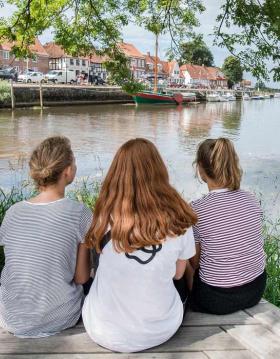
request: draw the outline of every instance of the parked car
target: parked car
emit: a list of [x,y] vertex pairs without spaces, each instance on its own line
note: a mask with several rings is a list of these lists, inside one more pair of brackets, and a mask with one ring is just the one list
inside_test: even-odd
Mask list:
[[17,81],[18,77],[18,74],[15,68],[3,68],[5,69],[0,69],[0,79],[9,80]]
[[41,82],[41,83],[45,82],[45,76],[43,73],[39,72],[27,72],[22,74],[21,73],[18,77],[18,81],[20,82],[29,83],[36,83]]
[[96,85],[104,85],[106,84],[105,80],[104,80],[99,76],[95,75],[94,77],[93,75],[93,79],[92,83]]
[[60,70],[50,70],[46,76],[45,74],[45,81],[47,82],[51,82],[55,84],[58,83],[68,83],[72,84],[76,82],[76,78],[75,71],[73,70],[66,70],[68,71]]

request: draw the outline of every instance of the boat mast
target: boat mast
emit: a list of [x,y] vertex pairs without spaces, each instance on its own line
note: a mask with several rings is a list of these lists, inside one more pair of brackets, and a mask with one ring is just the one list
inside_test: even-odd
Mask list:
[[154,84],[154,92],[156,93],[158,90],[158,85],[157,87],[158,78],[157,80],[158,74],[158,34],[156,34],[156,38],[155,51],[155,66],[154,77],[155,75]]

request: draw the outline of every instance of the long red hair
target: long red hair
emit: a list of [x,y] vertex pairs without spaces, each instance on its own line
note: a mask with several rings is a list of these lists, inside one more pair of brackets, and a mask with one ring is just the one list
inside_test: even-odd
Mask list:
[[120,147],[115,156],[104,181],[95,207],[92,225],[86,237],[87,247],[94,248],[100,253],[100,243],[110,224],[112,242],[116,251],[130,253],[142,247],[160,244],[167,237],[175,237],[184,234],[186,230],[197,222],[197,217],[193,210],[170,184],[167,169],[157,149],[153,143],[145,139],[137,138],[127,142]]

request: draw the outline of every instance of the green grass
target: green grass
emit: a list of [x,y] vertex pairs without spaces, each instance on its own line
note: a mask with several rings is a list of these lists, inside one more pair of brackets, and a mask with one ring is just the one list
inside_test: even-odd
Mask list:
[[264,296],[269,302],[279,307],[280,307],[280,218],[279,220],[272,222],[267,220],[264,227],[265,249],[267,257],[266,260],[267,279],[267,283],[266,290]]
[[[267,219],[266,218],[264,227],[265,249],[267,257],[266,268],[268,277],[266,289],[264,296],[268,301],[280,307],[280,220],[272,222]],[[66,196],[69,198],[82,202],[90,208],[94,208],[100,188],[100,182],[96,181],[90,181],[88,178],[75,183],[69,191],[68,189]],[[31,197],[35,194],[35,189],[29,182],[23,182],[19,188],[12,188],[12,190],[8,192],[3,191],[0,187],[0,225],[2,222],[5,214],[9,207],[15,203]],[[0,274],[4,264],[4,257],[3,248],[0,246]]]

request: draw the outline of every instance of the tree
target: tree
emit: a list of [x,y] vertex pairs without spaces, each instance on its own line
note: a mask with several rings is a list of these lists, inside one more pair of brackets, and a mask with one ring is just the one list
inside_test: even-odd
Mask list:
[[222,70],[228,79],[228,84],[230,89],[236,83],[242,81],[243,75],[243,70],[239,59],[233,56],[230,56],[226,58],[222,67]]
[[280,0],[224,0],[224,4],[221,8],[223,12],[217,17],[218,25],[215,29],[216,39],[215,43],[219,46],[226,47],[232,55],[239,58],[244,69],[251,72],[255,77],[259,78],[268,79],[270,73],[275,81],[280,81]]
[[180,47],[181,51],[181,55],[179,59],[179,64],[190,63],[202,66],[202,65],[209,66],[213,66],[214,64],[214,60],[213,56],[211,52],[203,40],[202,35],[198,35],[191,41],[183,43]]
[[266,87],[265,83],[261,80],[257,81],[257,82],[255,86],[255,89],[260,90],[265,90],[266,88]]
[[11,0],[7,2],[15,7],[15,11],[9,19],[0,18],[0,40],[15,41],[12,51],[16,57],[26,57],[30,56],[29,46],[35,41],[35,37],[41,34],[45,30],[51,28],[54,34],[54,41],[62,46],[71,55],[89,55],[94,52],[100,55],[107,55],[108,60],[106,65],[111,72],[111,76],[115,82],[125,86],[133,92],[135,88],[133,79],[129,69],[129,62],[116,44],[121,40],[122,29],[130,22],[137,24],[157,35],[169,32],[172,39],[172,46],[179,43],[185,35],[192,34],[194,29],[199,23],[195,15],[205,10],[200,0],[78,0]]

